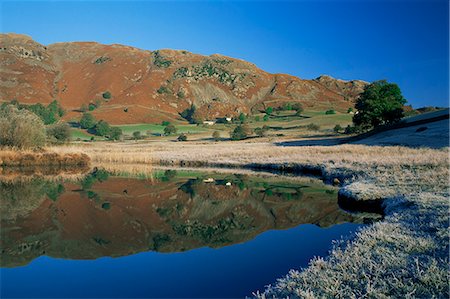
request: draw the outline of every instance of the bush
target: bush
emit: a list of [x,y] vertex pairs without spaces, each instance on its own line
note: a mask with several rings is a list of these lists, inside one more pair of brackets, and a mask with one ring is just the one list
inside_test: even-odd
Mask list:
[[166,126],[170,125],[170,122],[168,121],[162,121],[161,125],[162,123],[162,126]]
[[95,126],[95,134],[99,136],[105,136],[109,135],[111,131],[111,127],[110,126],[106,121],[100,120]]
[[158,94],[161,94],[166,93],[166,94],[170,93],[170,92],[168,88],[164,86],[161,86],[157,91]]
[[249,134],[249,130],[250,131],[248,127],[244,125],[238,125],[232,132],[230,135],[231,139],[234,140],[241,140],[247,138]]
[[182,133],[177,139],[179,141],[187,141],[187,136],[186,135]]
[[219,141],[221,136],[220,137],[220,132],[218,131],[214,131],[212,135],[212,137],[215,141]]
[[111,127],[110,134],[110,139],[113,140],[119,140],[121,139],[123,134],[122,129],[121,129],[118,127]]
[[108,100],[111,99],[112,95],[111,92],[107,91],[103,93],[102,96],[103,98]]
[[132,133],[134,139],[137,140],[141,139],[142,138],[141,133],[140,131],[136,131]]
[[167,125],[164,129],[164,134],[167,135],[175,134],[177,131],[176,127],[174,125],[171,124]]
[[338,124],[333,128],[333,131],[336,133],[338,133],[343,130],[342,126]]
[[46,132],[48,137],[50,141],[58,143],[62,143],[67,141],[71,138],[71,133],[69,125],[66,123],[59,123],[48,127]]
[[327,115],[334,114],[336,114],[336,111],[332,109],[328,110],[324,113]]
[[313,131],[318,131],[320,128],[320,126],[316,124],[312,123],[310,125],[309,123],[306,127],[308,130]]
[[89,103],[88,108],[89,111],[92,111],[96,109],[97,107],[95,104],[91,103]]
[[239,120],[242,124],[243,123],[246,121],[246,115],[244,113],[240,113],[239,116]]
[[355,134],[361,132],[361,128],[357,126],[351,126],[349,125],[345,128],[344,133],[347,134]]
[[95,119],[92,115],[92,114],[86,112],[85,114],[84,112],[81,118],[79,123],[81,127],[81,128],[85,129],[89,129],[93,128],[96,124],[96,120]]
[[0,145],[7,146],[11,146],[21,148],[29,148],[40,147],[45,144],[46,132],[43,121],[36,114],[24,109],[19,110],[18,108],[11,105],[5,105],[0,111]]
[[273,108],[269,106],[269,107],[266,108],[265,111],[266,114],[269,115],[273,113]]
[[180,116],[187,120],[190,123],[194,124],[198,124],[202,122],[201,119],[196,112],[196,107],[195,105],[191,105],[191,106],[180,113]]
[[353,108],[351,106],[349,109],[348,107],[347,113],[352,113],[353,112]]
[[259,127],[254,129],[255,134],[259,137],[263,137],[267,135],[267,132],[269,128],[267,126],[263,126],[262,128]]
[[266,114],[265,116],[264,114],[263,121],[265,121],[265,122],[269,120],[269,115]]

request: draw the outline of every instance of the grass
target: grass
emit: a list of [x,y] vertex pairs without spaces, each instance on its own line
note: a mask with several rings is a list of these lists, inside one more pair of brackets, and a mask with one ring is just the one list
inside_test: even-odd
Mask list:
[[2,148],[0,151],[0,167],[26,167],[43,166],[51,168],[52,167],[62,167],[69,166],[85,168],[90,164],[90,159],[87,155],[80,152],[76,153],[58,153],[51,151],[40,151],[22,150],[7,148]]
[[[133,132],[138,131],[145,135],[147,131],[158,134],[163,134],[165,126],[157,124],[133,124],[131,125],[121,125],[116,127],[121,128],[124,134],[128,135],[132,135]],[[204,132],[208,130],[203,127],[199,126],[186,124],[187,125],[174,125],[177,129],[177,133],[195,133]]]
[[343,186],[340,192],[359,201],[381,199],[383,203],[385,219],[361,230],[353,238],[336,243],[327,258],[314,258],[306,269],[294,270],[264,290],[255,292],[255,296],[261,298],[326,298],[330,297],[347,298],[373,297],[378,298],[396,297],[403,298],[448,298],[449,294],[449,237],[448,226],[449,194],[448,190],[449,172],[448,148],[439,150],[423,148],[410,148],[394,146],[376,146],[354,145],[298,147],[280,147],[268,142],[230,142],[208,143],[196,142],[188,143],[152,142],[154,143],[116,144],[99,143],[87,146],[82,144],[74,148],[58,147],[59,151],[82,151],[89,155],[93,161],[117,160],[158,165],[189,166],[217,166],[238,167],[255,166],[280,169],[299,169],[303,167],[313,168],[328,180],[339,179]]

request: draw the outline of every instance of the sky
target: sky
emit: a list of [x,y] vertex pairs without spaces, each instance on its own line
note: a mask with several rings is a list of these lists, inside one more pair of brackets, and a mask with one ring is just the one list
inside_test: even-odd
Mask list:
[[185,50],[206,55],[217,53],[246,60],[271,73],[285,73],[311,80],[323,74],[346,80],[359,79],[371,82],[382,78],[398,84],[408,102],[415,107],[428,106],[449,106],[449,5],[447,0],[364,0],[342,1],[338,0],[270,1],[44,1],[16,1],[0,0],[0,32],[5,33],[14,32],[28,35],[38,42],[46,45],[57,42],[82,41],[94,41],[107,44],[118,43],[149,50],[168,48]]

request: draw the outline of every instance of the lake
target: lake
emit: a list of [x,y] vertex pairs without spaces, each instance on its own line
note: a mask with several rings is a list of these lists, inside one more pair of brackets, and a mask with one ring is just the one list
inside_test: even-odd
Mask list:
[[244,297],[285,275],[289,270],[307,266],[309,260],[315,256],[325,256],[332,245],[332,241],[349,235],[363,225],[362,218],[341,210],[337,204],[337,189],[313,178],[302,178],[174,170],[156,170],[146,175],[112,175],[106,171],[97,169],[85,175],[73,176],[60,176],[10,175],[0,177],[1,216],[1,297],[213,297]]

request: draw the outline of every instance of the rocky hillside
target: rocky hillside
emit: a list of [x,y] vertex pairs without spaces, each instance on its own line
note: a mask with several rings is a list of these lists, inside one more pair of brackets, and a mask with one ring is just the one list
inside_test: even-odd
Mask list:
[[104,45],[92,42],[81,42],[59,43],[44,46],[23,35],[13,34],[1,34],[0,39],[0,101],[9,101],[15,99],[23,103],[49,103],[56,98],[69,112],[65,118],[78,118],[80,106],[93,104],[98,107],[92,112],[97,118],[106,120],[114,124],[131,123],[152,123],[167,119],[171,120],[180,119],[179,113],[194,104],[197,108],[197,112],[203,119],[213,119],[217,117],[233,116],[241,112],[248,113],[263,109],[268,106],[276,107],[288,102],[299,102],[307,109],[332,109],[343,111],[352,106],[355,98],[361,92],[367,83],[359,80],[351,81],[338,80],[328,76],[322,76],[313,80],[305,80],[283,74],[270,74],[245,61],[219,55],[204,56],[180,50],[165,50],[149,51],[116,44]]

